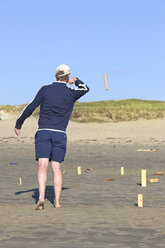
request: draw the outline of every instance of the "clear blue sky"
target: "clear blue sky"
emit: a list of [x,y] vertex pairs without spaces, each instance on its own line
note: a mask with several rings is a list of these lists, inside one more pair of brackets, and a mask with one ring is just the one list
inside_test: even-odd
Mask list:
[[[7,104],[15,105],[30,102],[34,97],[41,86],[55,81],[54,76],[56,67],[60,64],[64,63],[70,66],[72,72],[71,76],[77,76],[90,87],[90,92],[80,100],[83,101],[92,101],[133,98],[159,100],[165,100],[165,0],[57,0],[0,0],[0,7],[0,105]],[[104,80],[104,73],[106,72],[108,81],[109,91],[105,91]]]

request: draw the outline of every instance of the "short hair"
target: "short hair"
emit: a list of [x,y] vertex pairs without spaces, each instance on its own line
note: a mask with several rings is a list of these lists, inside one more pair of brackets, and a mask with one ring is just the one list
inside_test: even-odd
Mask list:
[[70,70],[69,66],[65,65],[66,64],[63,64],[59,65],[56,69],[56,79],[62,81],[67,81],[70,73],[71,73]]
[[69,73],[68,75],[63,75],[63,72],[58,72],[56,75],[56,79],[62,81],[67,81],[69,77]]

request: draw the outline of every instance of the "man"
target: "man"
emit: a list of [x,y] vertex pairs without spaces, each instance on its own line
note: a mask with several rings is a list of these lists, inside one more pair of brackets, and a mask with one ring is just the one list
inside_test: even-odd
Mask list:
[[[72,112],[74,104],[79,98],[87,93],[90,89],[81,81],[75,77],[69,79],[70,75],[70,69],[67,65],[61,64],[56,69],[56,79],[57,81],[49,85],[43,86],[38,92],[36,96],[27,106],[19,117],[16,122],[15,129],[15,134],[20,135],[21,131],[21,127],[25,119],[31,115],[36,108],[40,105],[39,121],[38,122],[39,127],[36,133],[35,138],[35,144],[36,160],[38,160],[38,174],[39,196],[39,200],[36,206],[36,210],[43,208],[45,201],[45,193],[47,177],[47,169],[50,160],[51,162],[52,168],[54,175],[54,186],[55,196],[54,205],[57,209],[61,207],[60,202],[60,197],[62,189],[62,180],[61,164],[64,160],[65,155],[66,151],[66,141],[67,143],[66,130],[70,116]],[[75,84],[78,88],[72,89],[67,87],[68,81],[70,85]]]

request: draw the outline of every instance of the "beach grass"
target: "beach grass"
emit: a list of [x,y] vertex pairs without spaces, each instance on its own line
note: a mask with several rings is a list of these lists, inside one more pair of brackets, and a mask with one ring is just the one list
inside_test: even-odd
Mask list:
[[80,103],[76,103],[71,118],[73,121],[86,122],[112,122],[129,121],[141,119],[156,119],[163,118],[165,115],[165,102],[161,101],[154,101],[134,99],[128,99],[126,100],[121,100],[113,101],[115,100],[105,101],[94,102]]
[[[165,101],[138,100],[140,99],[127,99],[125,100],[111,100],[91,102],[76,102],[71,118],[72,121],[83,122],[111,122],[130,121],[134,121],[140,119],[159,119],[165,117]],[[16,115],[20,114],[26,105],[27,104],[19,105],[14,106],[10,105],[1,105],[0,110],[11,115]],[[39,107],[34,111],[33,116],[37,117],[39,112]]]

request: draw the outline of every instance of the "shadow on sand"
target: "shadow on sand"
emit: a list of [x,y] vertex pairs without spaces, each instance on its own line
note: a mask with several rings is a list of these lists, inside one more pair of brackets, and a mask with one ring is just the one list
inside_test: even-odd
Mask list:
[[[55,195],[54,192],[54,187],[52,186],[47,186],[46,188],[45,195],[45,199],[49,200],[53,206],[54,203],[54,199]],[[26,193],[33,192],[32,196],[33,200],[34,198],[36,203],[37,203],[39,199],[39,192],[38,188],[34,188],[32,189],[31,189],[23,191],[19,191],[14,194],[17,195],[18,195]],[[69,188],[63,187],[62,190],[62,191],[64,190],[71,189]]]

